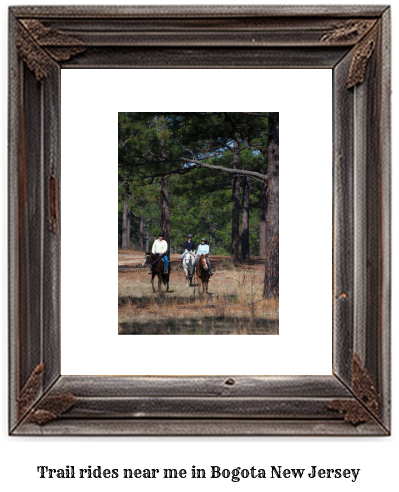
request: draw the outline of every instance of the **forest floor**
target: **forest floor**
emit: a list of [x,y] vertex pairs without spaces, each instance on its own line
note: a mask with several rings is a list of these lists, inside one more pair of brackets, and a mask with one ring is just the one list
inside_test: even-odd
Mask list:
[[[278,299],[267,300],[263,299],[264,259],[251,259],[245,264],[234,266],[229,257],[211,255],[213,274],[209,282],[209,295],[200,295],[196,279],[194,286],[187,287],[184,270],[178,267],[180,255],[171,255],[171,264],[169,286],[169,292],[163,285],[161,292],[153,293],[151,285],[151,275],[148,275],[148,267],[142,268],[145,253],[129,250],[118,250],[118,291],[119,334],[216,334],[256,334],[279,334],[279,306]],[[157,288],[157,277],[153,284]]]

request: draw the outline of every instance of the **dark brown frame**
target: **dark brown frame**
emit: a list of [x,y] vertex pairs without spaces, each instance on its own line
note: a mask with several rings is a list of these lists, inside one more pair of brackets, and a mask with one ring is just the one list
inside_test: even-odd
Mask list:
[[[386,435],[390,432],[390,12],[388,6],[256,6],[58,7],[10,7],[9,16],[9,432],[13,435]],[[105,68],[319,68],[334,69],[334,228],[333,367],[331,376],[275,376],[138,377],[60,376],[60,94],[60,69]],[[312,145],[311,129],[306,130],[303,146]]]

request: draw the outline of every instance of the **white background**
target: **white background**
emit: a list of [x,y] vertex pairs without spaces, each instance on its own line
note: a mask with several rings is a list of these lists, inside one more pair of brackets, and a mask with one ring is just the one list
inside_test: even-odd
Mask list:
[[[61,74],[62,184],[61,294],[62,374],[193,375],[197,374],[288,375],[331,374],[331,283],[332,139],[332,70],[147,70],[63,70]],[[280,336],[117,336],[117,329],[117,111],[214,111],[224,108],[236,111],[280,111]],[[305,181],[311,175],[316,185]],[[308,134],[310,127],[312,136],[310,145]]]
[[[392,436],[388,438],[250,438],[246,437],[216,438],[79,438],[75,437],[53,438],[7,437],[7,313],[6,274],[7,270],[6,207],[6,194],[7,176],[5,163],[7,156],[6,150],[7,98],[6,81],[7,65],[7,4],[2,4],[2,90],[1,94],[2,108],[2,197],[1,202],[3,223],[2,256],[3,280],[2,285],[3,314],[1,380],[2,387],[1,422],[1,485],[3,490],[17,489],[32,490],[90,490],[135,490],[144,491],[161,489],[166,491],[187,490],[257,490],[290,491],[294,488],[298,491],[363,490],[394,490],[398,483],[397,460],[399,449],[397,433],[398,393],[397,362],[393,356],[393,419]],[[300,468],[314,465],[330,468],[362,468],[358,480],[354,483],[347,480],[312,480],[308,479],[268,480],[245,480],[235,484],[226,480],[202,480],[197,482],[192,480],[144,482],[116,481],[110,485],[107,480],[78,481],[43,480],[37,479],[36,466],[41,465],[60,467],[68,464],[78,467],[97,466],[112,468],[157,467],[191,468],[192,464],[205,468],[215,464],[224,467],[268,467],[272,465]],[[395,168],[396,147],[394,145],[393,162],[393,253],[398,249],[398,180]],[[395,255],[393,261],[394,282],[392,296],[393,301],[392,336],[394,357],[398,352],[398,338],[395,328],[398,324],[397,287],[398,268]],[[393,29],[394,55],[397,51],[397,27],[399,18],[394,7],[393,12]],[[394,101],[393,136],[396,128],[397,99],[394,91]],[[394,66],[393,80],[395,89],[398,69]],[[218,4],[240,2],[217,0]],[[29,3],[16,1],[12,4],[24,4]],[[375,0],[367,3],[385,3]],[[326,2],[308,2],[316,4]]]

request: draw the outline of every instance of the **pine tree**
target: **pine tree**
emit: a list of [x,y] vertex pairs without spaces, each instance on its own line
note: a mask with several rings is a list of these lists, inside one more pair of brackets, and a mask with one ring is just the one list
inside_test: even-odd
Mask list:
[[270,113],[270,130],[271,136],[268,148],[268,182],[267,197],[268,205],[266,221],[266,259],[264,289],[264,297],[269,298],[275,296],[279,296],[279,113]]

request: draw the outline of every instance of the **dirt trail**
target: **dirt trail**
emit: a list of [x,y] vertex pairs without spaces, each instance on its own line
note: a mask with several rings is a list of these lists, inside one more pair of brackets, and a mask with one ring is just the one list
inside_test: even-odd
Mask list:
[[210,279],[208,296],[199,295],[198,284],[187,287],[183,269],[178,267],[180,254],[171,255],[171,262],[169,292],[163,286],[160,293],[153,294],[147,267],[142,269],[145,253],[129,250],[119,250],[118,255],[118,268],[119,290],[118,294],[119,334],[264,334],[269,333],[278,334],[278,301],[270,301],[262,300],[264,268],[264,259],[254,259],[244,265],[234,266],[228,257],[212,255],[211,258],[214,275]]

